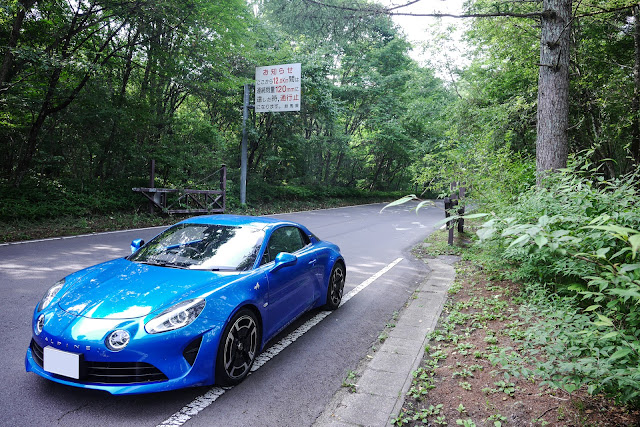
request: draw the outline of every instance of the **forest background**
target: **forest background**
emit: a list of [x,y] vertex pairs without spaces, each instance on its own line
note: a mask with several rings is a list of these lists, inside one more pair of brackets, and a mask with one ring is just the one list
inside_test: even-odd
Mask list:
[[[332,195],[361,195],[362,191],[389,190],[439,193],[451,180],[472,180],[478,190],[512,198],[533,183],[536,133],[537,80],[540,45],[540,20],[506,17],[466,20],[467,66],[463,69],[444,63],[450,81],[438,79],[434,64],[419,64],[408,56],[411,46],[381,5],[363,3],[354,11],[353,4],[334,0],[331,7],[305,0],[146,1],[142,0],[74,1],[5,0],[0,12],[0,44],[3,62],[0,72],[0,189],[3,201],[0,216],[3,221],[141,209],[144,200],[130,188],[148,185],[150,159],[156,159],[157,186],[175,188],[217,188],[217,169],[228,164],[230,204],[238,197],[242,85],[252,81],[255,65],[302,62],[303,105],[300,113],[252,113],[249,126],[249,201]],[[592,161],[602,161],[611,178],[634,168],[638,158],[638,76],[638,24],[632,7],[620,8],[622,1],[579,2],[571,27],[570,152],[577,153],[589,148]],[[490,2],[479,0],[465,3],[466,14],[491,14],[498,10],[524,16],[543,7],[541,2]],[[443,27],[433,33],[432,49],[442,48],[453,29]]]

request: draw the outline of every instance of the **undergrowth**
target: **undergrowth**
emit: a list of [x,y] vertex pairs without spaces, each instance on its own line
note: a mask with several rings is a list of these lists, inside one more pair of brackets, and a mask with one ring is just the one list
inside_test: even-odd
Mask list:
[[[638,425],[640,403],[640,274],[640,171],[613,179],[606,179],[589,163],[573,162],[569,168],[547,176],[541,185],[523,192],[513,204],[500,201],[480,206],[491,218],[477,228],[477,244],[448,251],[463,257],[457,269],[460,278],[452,288],[452,300],[431,339],[423,366],[417,371],[403,410],[392,422],[397,425],[445,424],[478,425],[526,424],[531,425]],[[429,240],[414,250],[415,255],[432,256],[447,254],[442,245]],[[478,390],[485,396],[486,409],[476,407]],[[501,405],[505,399],[525,402],[519,407]],[[553,405],[553,399],[572,402],[572,405]],[[457,411],[453,411],[456,392],[461,402]],[[495,379],[489,380],[482,369],[490,369]],[[518,413],[525,413],[529,419],[518,419]],[[537,416],[531,408],[543,409]],[[445,241],[444,233],[440,232],[440,241]],[[598,410],[583,410],[590,405]],[[475,214],[467,217],[477,218],[484,214]]]
[[523,283],[529,312],[535,313],[539,321],[526,332],[526,346],[529,352],[536,352],[544,348],[545,362],[537,365],[535,373],[548,384],[572,392],[584,387],[591,394],[603,394],[623,403],[640,406],[640,312],[636,309],[640,303],[640,261],[637,256],[640,249],[640,180],[637,173],[610,180],[606,180],[587,164],[577,164],[566,170],[549,176],[543,186],[524,192],[516,204],[503,207],[477,231],[486,249],[499,255],[515,267],[511,277]]
[[[459,255],[462,259],[456,266],[456,280],[449,290],[450,295],[436,330],[430,335],[423,362],[413,374],[414,379],[406,395],[402,410],[391,422],[395,425],[452,425],[475,426],[530,425],[537,426],[562,425],[635,425],[640,419],[639,413],[628,407],[615,405],[601,395],[590,397],[588,388],[574,383],[569,371],[577,369],[560,353],[569,351],[576,343],[553,342],[559,331],[583,326],[580,322],[581,315],[561,307],[562,298],[555,296],[544,286],[524,285],[511,279],[518,276],[518,267],[493,246],[468,245],[466,236],[455,241],[453,246],[446,245],[446,232],[437,231],[413,251],[417,256]],[[564,368],[563,374],[550,381],[548,372]],[[591,365],[585,360],[581,369],[602,369],[597,363]]]
[[[63,217],[88,217],[98,215],[128,214],[148,212],[148,200],[140,194],[132,191],[132,187],[146,187],[149,183],[136,180],[115,180],[89,186],[75,182],[41,180],[36,177],[30,177],[18,189],[0,179],[0,221],[5,222],[38,221]],[[348,201],[353,204],[386,201],[399,197],[402,193],[391,191],[371,191],[350,187],[274,185],[259,182],[248,184],[247,189],[247,203],[243,207],[239,201],[239,187],[233,182],[227,180],[227,193],[226,204],[229,209],[235,211],[257,212],[280,211],[292,205],[318,208],[327,205],[331,206],[338,201],[342,203]],[[177,186],[166,184],[166,188],[180,189],[187,188],[196,188],[199,186]],[[213,187],[199,188],[218,190],[217,182]]]

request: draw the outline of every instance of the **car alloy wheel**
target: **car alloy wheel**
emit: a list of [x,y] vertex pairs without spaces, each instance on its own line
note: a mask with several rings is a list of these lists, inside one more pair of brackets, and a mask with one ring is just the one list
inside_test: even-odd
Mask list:
[[229,323],[222,338],[221,345],[217,362],[217,370],[216,374],[217,382],[222,385],[233,385],[239,383],[249,372],[258,351],[259,341],[259,331],[257,321],[255,316],[249,309],[243,309],[236,314]]
[[343,264],[337,262],[332,271],[329,281],[327,295],[327,302],[325,306],[326,309],[333,310],[337,309],[342,299],[345,281],[345,273]]

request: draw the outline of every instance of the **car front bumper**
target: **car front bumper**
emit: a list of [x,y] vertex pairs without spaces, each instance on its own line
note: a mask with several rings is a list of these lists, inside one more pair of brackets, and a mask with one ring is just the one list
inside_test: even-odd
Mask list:
[[[25,360],[26,371],[35,373],[51,381],[80,388],[103,390],[115,395],[148,393],[172,390],[186,387],[210,385],[214,383],[215,361],[223,324],[221,323],[200,332],[195,325],[180,330],[159,334],[147,334],[141,327],[126,348],[118,353],[106,349],[103,338],[106,332],[93,329],[92,336],[77,334],[70,338],[67,334],[48,334],[46,329],[39,335],[34,334],[31,344],[27,350]],[[44,370],[43,353],[47,346],[63,351],[79,355],[80,374],[78,379],[52,373]],[[90,330],[97,322],[90,324],[76,330],[85,329]]]

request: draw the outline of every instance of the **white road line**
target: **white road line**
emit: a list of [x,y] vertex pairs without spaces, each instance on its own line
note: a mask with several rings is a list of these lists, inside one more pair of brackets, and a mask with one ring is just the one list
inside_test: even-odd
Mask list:
[[397,259],[376,273],[368,279],[363,282],[355,288],[345,295],[344,295],[341,303],[342,305],[374,281],[394,267],[401,261],[404,259],[402,258],[397,258]]
[[[213,387],[190,403],[174,414],[156,427],[181,426],[194,416],[212,404],[230,388],[217,387]],[[283,338],[277,343],[266,350],[257,357],[251,370],[252,372],[258,369],[295,341],[333,312],[331,311],[322,311],[307,321],[295,330]],[[341,306],[360,292],[403,260],[403,258],[398,258],[343,296]]]

